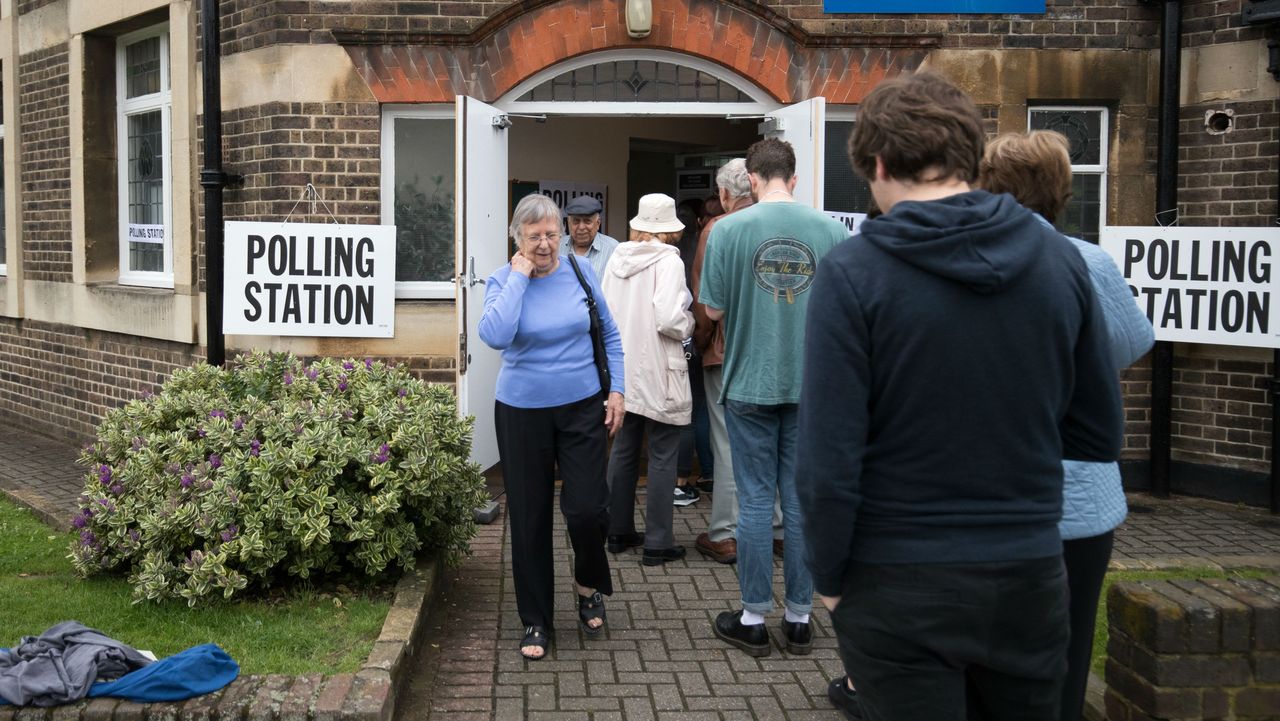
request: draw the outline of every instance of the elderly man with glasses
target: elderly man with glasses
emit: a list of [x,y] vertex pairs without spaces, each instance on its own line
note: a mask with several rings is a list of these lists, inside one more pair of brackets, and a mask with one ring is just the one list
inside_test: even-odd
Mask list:
[[602,206],[599,200],[589,195],[580,195],[570,200],[565,207],[565,212],[568,217],[568,225],[569,235],[563,238],[560,244],[560,255],[567,257],[571,252],[587,260],[595,272],[596,279],[602,278],[605,268],[619,241],[600,232]]

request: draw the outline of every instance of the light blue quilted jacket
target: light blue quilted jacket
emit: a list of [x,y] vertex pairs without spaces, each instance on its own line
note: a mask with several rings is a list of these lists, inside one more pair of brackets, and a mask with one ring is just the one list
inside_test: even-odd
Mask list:
[[[1115,528],[1123,521],[1128,511],[1117,463],[1098,463],[1064,460],[1063,514],[1059,525],[1060,535],[1065,540],[1085,538],[1102,534]],[[1148,351],[1153,345],[1154,335],[1151,323],[1138,306],[1119,269],[1107,253],[1094,244],[1071,238],[1087,264],[1107,325],[1111,341],[1112,358],[1118,369],[1126,368]]]

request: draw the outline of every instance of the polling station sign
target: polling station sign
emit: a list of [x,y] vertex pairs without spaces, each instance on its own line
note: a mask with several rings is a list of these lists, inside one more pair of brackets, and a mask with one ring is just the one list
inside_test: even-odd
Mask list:
[[395,226],[243,222],[226,222],[225,229],[223,330],[228,334],[335,337],[393,337],[396,243]]
[[1280,331],[1275,314],[1280,285],[1275,266],[1280,255],[1280,228],[1117,227],[1103,228],[1099,245],[1117,262],[1139,306],[1153,323],[1157,340],[1275,348],[1280,347]]

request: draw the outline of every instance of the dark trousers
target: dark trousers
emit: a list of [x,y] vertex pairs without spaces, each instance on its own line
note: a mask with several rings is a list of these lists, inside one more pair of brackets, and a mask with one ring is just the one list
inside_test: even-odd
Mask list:
[[555,470],[559,466],[562,483],[560,503],[574,554],[574,573],[577,583],[608,595],[612,593],[611,577],[604,545],[609,522],[606,471],[607,438],[602,397],[598,395],[581,401],[551,408],[524,409],[495,402],[496,432],[508,500],[514,582],[518,609],[522,624],[553,628],[554,605],[553,514]]
[[704,380],[701,356],[695,353],[689,361],[689,375],[692,397],[692,420],[689,426],[682,427],[677,471],[681,478],[692,475],[694,455],[696,453],[702,478],[710,480],[714,478],[714,457],[711,445],[710,416],[705,397]]
[[676,478],[676,464],[681,432],[688,426],[676,426],[628,412],[612,446],[608,470],[608,481],[610,493],[610,535],[623,535],[635,532],[634,508],[641,450],[646,436],[648,441],[648,473],[644,548],[652,550],[667,550],[675,545],[673,534],[673,495]]
[[956,721],[971,719],[1010,721],[1057,721],[1068,641],[1066,576],[1060,555],[1031,561],[937,564],[853,564],[846,576],[842,600],[832,615],[842,659],[859,695],[864,717],[870,721]]
[[1062,695],[1061,721],[1080,721],[1090,668],[1098,603],[1113,547],[1113,532],[1108,532],[1092,537],[1063,541],[1063,555],[1067,574],[1070,597],[1069,615],[1070,621],[1070,639],[1067,656],[1068,668]]

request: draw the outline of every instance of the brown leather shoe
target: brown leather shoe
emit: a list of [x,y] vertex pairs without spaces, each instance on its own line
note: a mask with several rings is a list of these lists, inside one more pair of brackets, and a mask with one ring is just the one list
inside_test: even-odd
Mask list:
[[784,558],[784,539],[773,539],[773,554],[779,558]]
[[704,532],[697,537],[695,544],[698,551],[703,555],[719,563],[726,564],[732,564],[736,562],[736,541],[733,537],[717,542],[711,540],[708,533]]

